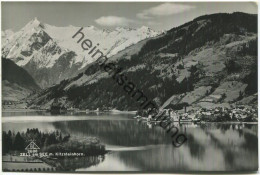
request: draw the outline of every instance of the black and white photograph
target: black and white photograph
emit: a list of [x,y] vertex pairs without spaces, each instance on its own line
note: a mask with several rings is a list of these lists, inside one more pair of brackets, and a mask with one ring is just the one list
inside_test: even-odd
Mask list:
[[256,173],[259,167],[258,148],[258,1],[223,2],[214,1],[180,1],[157,1],[133,2],[85,1],[76,2],[64,1],[1,1],[1,113],[2,172],[59,173],[183,173]]

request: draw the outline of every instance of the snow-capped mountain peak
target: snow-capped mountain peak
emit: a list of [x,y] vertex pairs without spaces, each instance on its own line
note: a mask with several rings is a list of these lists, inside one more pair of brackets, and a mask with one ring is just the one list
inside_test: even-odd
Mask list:
[[22,31],[26,31],[32,29],[39,28],[37,27],[44,28],[44,25],[36,18],[30,21],[30,22],[26,24],[24,28],[22,28]]
[[135,29],[128,27],[116,27],[115,30],[118,31],[130,31],[135,30]]
[[14,33],[11,29],[7,29],[7,30],[1,32],[2,43],[4,39],[5,41],[5,39],[10,37],[10,36],[14,34]]
[[[41,86],[49,86],[51,82],[46,79],[51,77],[36,77],[42,69],[56,69],[55,74],[61,75],[55,81],[64,79],[63,74],[67,79],[70,74],[64,73],[65,69],[72,69],[74,66],[75,72],[83,68],[97,59],[87,54],[86,50],[82,49],[81,44],[78,44],[79,36],[72,38],[73,35],[79,31],[80,27],[76,27],[71,25],[66,27],[58,27],[47,24],[44,24],[36,18],[27,23],[20,31],[14,33],[6,31],[2,32],[2,54],[3,56],[12,60],[18,65],[24,67],[36,80]],[[92,25],[83,28],[82,33],[84,34],[84,38],[91,40],[93,46],[99,44],[98,49],[109,57],[115,54],[129,46],[147,38],[156,36],[160,34],[160,32],[156,32],[149,28],[144,26],[140,28],[134,29],[126,27],[118,27],[114,30],[100,29]]]
[[95,31],[100,30],[98,28],[92,25],[86,27],[91,30],[97,30]]
[[146,26],[142,26],[141,28],[140,26],[140,30],[147,31],[148,30],[152,30],[150,28]]

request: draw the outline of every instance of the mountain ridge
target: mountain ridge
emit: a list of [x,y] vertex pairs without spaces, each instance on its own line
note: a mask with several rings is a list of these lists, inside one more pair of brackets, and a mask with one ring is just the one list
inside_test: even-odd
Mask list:
[[[255,67],[257,60],[257,16],[240,13],[235,13],[231,14],[217,14],[200,17],[179,27],[171,29],[166,33],[157,37],[148,39],[144,42],[140,42],[136,45],[130,46],[127,51],[123,51],[117,55],[111,57],[110,61],[123,68],[123,73],[140,89],[159,106],[174,106],[182,104],[187,104],[191,106],[208,107],[219,105],[235,104],[239,103],[246,104],[254,104],[257,97],[257,84],[255,79],[257,76],[257,67]],[[73,78],[65,80],[41,93],[33,100],[32,105],[39,105],[43,108],[48,108],[47,102],[57,99],[67,107],[72,107],[93,109],[98,108],[115,108],[121,110],[136,110],[140,108],[140,104],[135,102],[122,90],[118,90],[118,86],[106,72],[100,70],[98,64],[94,62],[86,68],[86,70]]]
[[[70,26],[66,27],[57,27],[42,23],[36,19],[34,19],[27,24],[20,30],[14,33],[10,31],[2,31],[2,55],[7,58],[12,60],[18,65],[26,69],[42,88],[48,87],[60,82],[61,80],[75,76],[81,68],[82,69],[95,60],[91,57],[87,57],[80,46],[73,41],[72,36],[78,31],[79,27]],[[100,44],[100,47],[104,53],[110,56],[115,54],[129,46],[147,38],[156,36],[160,34],[160,32],[156,32],[148,28],[126,29],[121,27],[111,31],[103,30],[97,28],[93,26],[88,26],[83,29],[84,31],[92,41]],[[67,63],[62,69],[56,67],[61,67],[59,59],[66,59]]]

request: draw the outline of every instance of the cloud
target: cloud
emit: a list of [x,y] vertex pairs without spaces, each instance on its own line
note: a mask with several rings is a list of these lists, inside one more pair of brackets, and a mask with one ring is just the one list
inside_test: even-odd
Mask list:
[[115,16],[103,16],[95,20],[96,23],[103,26],[127,26],[132,23],[135,23],[135,21],[127,18]]
[[169,3],[164,3],[157,6],[144,10],[140,13],[139,12],[136,16],[141,19],[150,19],[154,17],[161,16],[168,16],[179,13],[190,10],[191,9],[196,8],[193,6],[181,4]]

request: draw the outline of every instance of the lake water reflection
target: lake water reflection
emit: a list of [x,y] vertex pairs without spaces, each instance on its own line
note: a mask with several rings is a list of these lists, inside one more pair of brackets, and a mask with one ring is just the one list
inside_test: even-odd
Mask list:
[[188,171],[236,171],[240,170],[255,171],[258,169],[258,145],[257,124],[222,124],[216,123],[196,124],[188,124],[178,125],[178,127],[188,138],[187,142],[177,149],[171,145],[171,138],[162,128],[154,126],[152,127],[132,119],[133,115],[127,114],[113,114],[105,113],[101,114],[91,113],[90,114],[80,113],[74,114],[72,113],[61,116],[52,116],[48,113],[44,112],[29,112],[25,113],[19,112],[4,112],[2,119],[3,123],[2,127],[4,131],[26,131],[27,128],[38,128],[41,132],[59,130],[64,133],[69,133],[74,136],[80,137],[95,136],[101,140],[111,152],[105,155],[102,159],[95,160],[95,163],[77,166],[76,171],[148,171],[165,172]]

